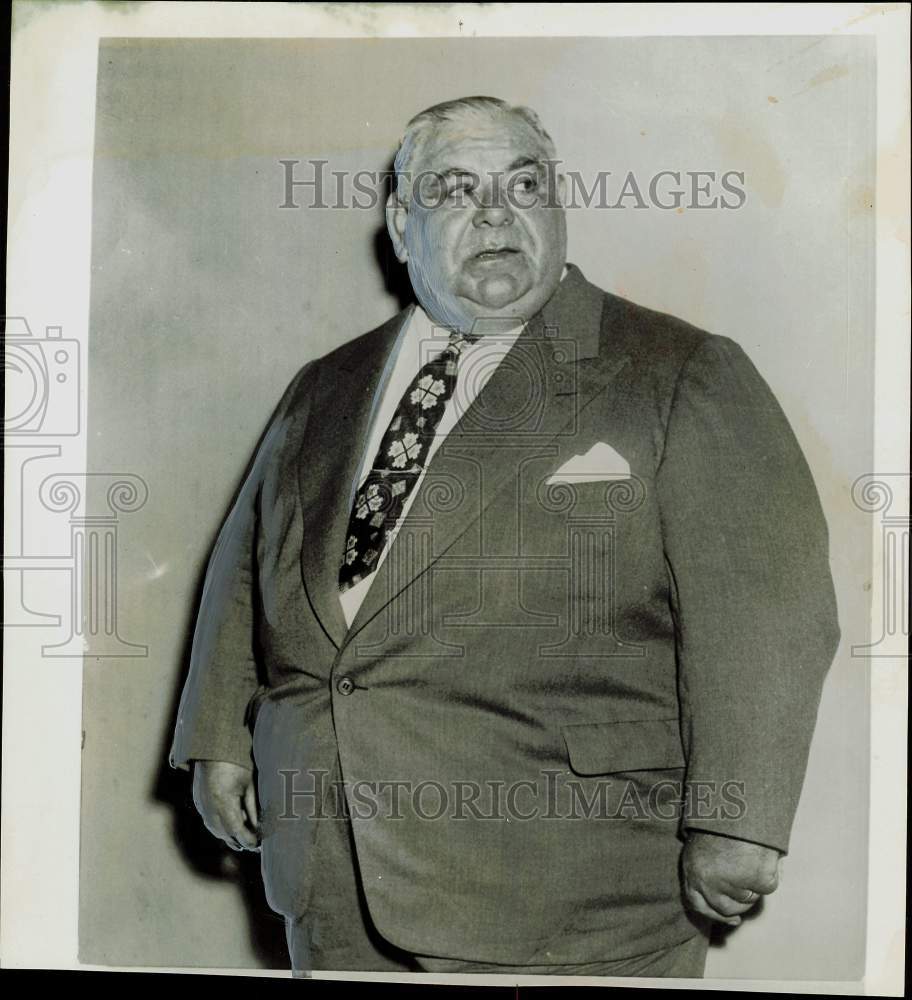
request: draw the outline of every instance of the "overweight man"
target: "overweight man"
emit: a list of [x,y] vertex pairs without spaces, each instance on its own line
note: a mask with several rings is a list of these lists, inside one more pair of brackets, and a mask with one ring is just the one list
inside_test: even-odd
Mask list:
[[267,426],[211,557],[172,749],[172,765],[193,768],[194,800],[209,830],[236,849],[260,850],[267,900],[285,919],[293,969],[701,976],[712,922],[733,925],[777,885],[779,861],[787,851],[823,682],[839,638],[824,519],[807,463],[772,392],[737,343],[603,292],[567,261],[564,183],[552,140],[533,111],[476,96],[432,106],[408,122],[386,215],[396,257],[407,267],[416,302],[386,323],[301,368]]

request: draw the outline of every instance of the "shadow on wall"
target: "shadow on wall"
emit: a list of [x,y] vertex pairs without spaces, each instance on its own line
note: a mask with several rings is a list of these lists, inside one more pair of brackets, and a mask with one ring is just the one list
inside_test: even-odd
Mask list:
[[[229,881],[236,885],[241,896],[248,921],[251,947],[262,968],[287,970],[289,964],[283,918],[268,907],[260,873],[260,855],[252,852],[234,852],[207,830],[192,801],[192,773],[171,768],[168,759],[181,693],[186,676],[192,642],[193,627],[202,592],[204,570],[200,570],[192,613],[183,645],[181,660],[184,666],[180,673],[180,683],[173,693],[165,730],[162,735],[158,767],[150,794],[154,801],[168,805],[172,813],[172,833],[191,869],[207,880]],[[206,915],[201,911],[201,922]]]
[[[171,808],[173,817],[172,832],[190,866],[201,876],[207,879],[230,881],[236,884],[241,895],[248,919],[252,949],[263,968],[287,969],[289,963],[283,918],[270,909],[266,901],[260,870],[260,855],[249,852],[233,852],[206,829],[193,803],[191,774],[170,768],[168,759],[179,703],[189,664],[194,622],[199,607],[205,570],[199,572],[192,614],[182,648],[180,682],[173,693],[165,730],[162,735],[158,769],[151,790],[152,799]],[[400,310],[414,301],[406,269],[396,258],[385,225],[380,223],[372,241],[377,265],[381,272],[386,290],[396,301]],[[208,548],[205,563],[215,541],[215,534]],[[352,337],[360,335],[360,331],[352,331]]]

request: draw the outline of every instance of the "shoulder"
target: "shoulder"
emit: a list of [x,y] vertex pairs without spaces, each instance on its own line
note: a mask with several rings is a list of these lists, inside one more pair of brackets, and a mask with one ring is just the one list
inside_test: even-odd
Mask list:
[[655,365],[679,368],[694,352],[718,342],[732,343],[727,338],[707,331],[677,316],[652,309],[604,291],[600,343],[600,350],[620,349],[636,358]]
[[370,356],[393,340],[412,312],[412,307],[407,307],[392,317],[368,331],[344,343],[311,362],[315,369],[352,369],[361,365],[366,357]]
[[382,356],[392,344],[410,310],[406,309],[373,329],[346,342],[326,353],[305,363],[297,372],[288,385],[277,409],[282,413],[295,413],[309,406],[309,401],[318,386],[332,380],[336,373],[353,371]]
[[746,369],[756,373],[749,359],[739,344],[728,336],[703,329],[677,316],[649,308],[604,291],[599,344],[599,355],[614,358],[621,354],[630,360],[630,372],[649,382],[651,386],[673,392],[682,379],[709,377],[723,380],[735,370]]

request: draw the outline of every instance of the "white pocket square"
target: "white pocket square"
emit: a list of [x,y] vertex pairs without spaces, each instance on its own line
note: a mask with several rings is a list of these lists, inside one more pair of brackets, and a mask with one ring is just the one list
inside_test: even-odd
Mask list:
[[630,467],[626,459],[606,442],[597,442],[584,455],[575,455],[565,463],[548,478],[546,485],[564,482],[571,483],[597,482],[612,479],[630,478]]

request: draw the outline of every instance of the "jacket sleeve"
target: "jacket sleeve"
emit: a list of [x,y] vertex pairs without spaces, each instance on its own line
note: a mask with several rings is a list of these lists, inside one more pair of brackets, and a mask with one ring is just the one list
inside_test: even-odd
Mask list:
[[677,634],[678,676],[689,795],[682,826],[765,844],[786,852],[803,780],[822,687],[839,641],[835,596],[828,561],[828,532],[817,493],[801,448],[771,391],[740,347],[728,338],[709,336],[697,345],[680,372],[669,414],[664,449],[656,479]]
[[307,369],[306,365],[291,382],[264,432],[237,497],[222,526],[207,567],[191,648],[189,672],[181,696],[169,760],[172,767],[186,768],[191,760],[202,759],[232,762],[252,769],[251,734],[247,725],[247,707],[261,683],[254,650],[254,565],[260,491],[266,468],[289,419],[299,383]]

